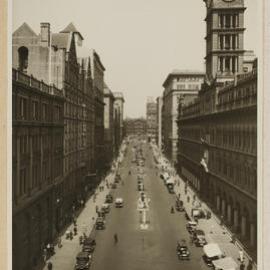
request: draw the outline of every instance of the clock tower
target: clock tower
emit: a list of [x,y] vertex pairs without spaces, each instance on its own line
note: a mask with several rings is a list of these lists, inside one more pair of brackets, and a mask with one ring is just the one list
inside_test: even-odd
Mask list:
[[209,80],[216,78],[218,82],[221,82],[233,79],[236,74],[244,72],[243,71],[244,40],[243,40],[245,28],[244,27],[244,13],[246,8],[244,6],[244,0],[202,0],[206,3],[207,13],[205,20],[206,22],[206,55],[205,59],[206,63],[206,73]]

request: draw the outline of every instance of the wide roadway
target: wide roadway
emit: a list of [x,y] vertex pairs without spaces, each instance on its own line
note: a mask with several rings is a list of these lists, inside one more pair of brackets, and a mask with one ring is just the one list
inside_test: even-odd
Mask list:
[[[148,144],[144,144],[143,149],[146,160],[144,169],[145,173],[144,181],[145,185],[145,192],[150,201],[150,208],[147,214],[147,218],[150,223],[147,230],[140,230],[140,217],[137,208],[137,201],[139,197],[139,193],[137,190],[137,166],[131,162],[133,158],[132,147],[130,143],[127,154],[122,164],[120,171],[123,183],[119,183],[117,189],[112,191],[114,198],[121,197],[124,199],[124,208],[115,208],[113,204],[110,212],[106,217],[106,230],[92,231],[97,241],[97,246],[93,256],[93,261],[91,269],[96,270],[159,270],[192,269],[190,270],[208,269],[202,259],[202,248],[196,247],[190,244],[190,237],[185,227],[186,221],[184,214],[177,212],[173,214],[170,211],[171,206],[175,204],[175,195],[169,194],[154,165],[153,156]],[[179,261],[176,254],[176,246],[177,240],[186,239],[191,254],[190,261]],[[112,236],[117,233],[119,241],[116,245]],[[131,169],[132,175],[128,174]]]

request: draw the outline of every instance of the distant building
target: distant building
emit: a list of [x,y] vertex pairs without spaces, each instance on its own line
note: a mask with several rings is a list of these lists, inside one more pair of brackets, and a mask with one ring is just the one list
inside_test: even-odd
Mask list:
[[114,145],[115,143],[115,137],[114,139],[115,131],[114,108],[114,101],[115,99],[112,92],[106,84],[104,86],[104,105],[105,103],[104,112],[104,135],[105,155],[105,159],[104,161],[106,165],[106,169],[109,169],[112,161],[115,155],[114,153],[115,149]]
[[118,142],[120,145],[123,139],[123,131],[124,125],[123,121],[124,117],[124,104],[125,102],[124,97],[122,92],[113,92],[115,99],[114,105],[117,110],[119,113],[119,117],[120,124],[119,122],[120,127],[119,132],[119,142]]
[[125,119],[124,124],[125,136],[135,135],[139,135],[146,136],[147,132],[147,124],[146,119],[142,118],[138,118],[134,119],[130,118],[126,118],[128,119]]
[[162,97],[158,97],[156,100],[157,110],[157,144],[160,150],[161,148],[162,150],[162,111],[163,101]]
[[147,130],[147,136],[149,141],[153,140],[154,141],[158,140],[157,139],[157,105],[153,98],[151,97],[149,97],[147,101],[146,108],[146,112]]
[[106,168],[104,161],[105,159],[105,155],[104,132],[104,77],[105,67],[104,67],[98,54],[94,50],[92,56],[93,80],[93,87],[95,100],[94,105],[95,103],[95,123],[94,132],[95,150],[94,154],[95,158],[95,166],[98,180],[105,174]]
[[201,72],[194,71],[178,70],[173,70],[167,77],[163,85],[164,89],[162,98],[163,102],[162,113],[162,119],[161,123],[162,127],[162,141],[163,151],[169,160],[171,160],[174,164],[177,160],[177,156],[178,148],[177,144],[178,140],[177,122],[178,116],[178,105],[180,101],[183,104],[187,104],[194,100],[197,95],[202,83],[204,79],[205,74]]

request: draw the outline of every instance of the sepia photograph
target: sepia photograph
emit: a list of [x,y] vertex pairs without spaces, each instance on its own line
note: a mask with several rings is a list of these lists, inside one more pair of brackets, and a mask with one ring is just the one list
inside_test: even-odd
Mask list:
[[259,251],[261,246],[259,210],[262,192],[259,170],[259,102],[262,92],[259,77],[262,51],[261,24],[262,13],[261,0],[89,0],[12,0],[10,45],[11,103],[11,180],[11,252],[12,270],[208,270],[261,270]]

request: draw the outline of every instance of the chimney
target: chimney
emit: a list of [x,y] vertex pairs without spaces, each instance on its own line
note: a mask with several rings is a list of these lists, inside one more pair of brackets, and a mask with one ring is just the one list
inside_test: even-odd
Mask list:
[[41,45],[45,47],[49,46],[50,42],[50,23],[46,23],[44,22],[40,24],[41,30]]

